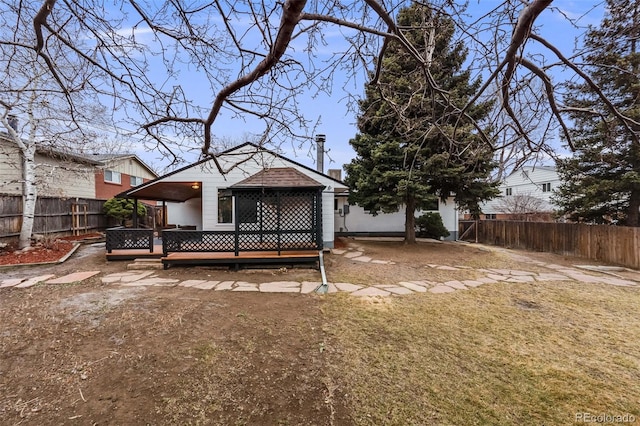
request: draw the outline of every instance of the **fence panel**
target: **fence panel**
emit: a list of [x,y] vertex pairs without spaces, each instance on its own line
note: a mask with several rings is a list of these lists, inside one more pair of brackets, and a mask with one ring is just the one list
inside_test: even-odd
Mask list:
[[[33,234],[70,233],[76,228],[88,232],[105,229],[108,225],[108,219],[103,212],[104,201],[92,199],[38,197],[36,205]],[[19,236],[22,220],[22,196],[0,195],[0,239]],[[72,211],[74,204],[83,207],[77,211],[74,226],[74,215]]]
[[[631,227],[580,224],[575,223],[534,222],[484,220],[477,222],[477,232],[478,242],[511,248],[570,255],[617,264],[633,268],[640,268],[640,229]],[[471,241],[475,240],[475,232],[470,232],[465,239]]]

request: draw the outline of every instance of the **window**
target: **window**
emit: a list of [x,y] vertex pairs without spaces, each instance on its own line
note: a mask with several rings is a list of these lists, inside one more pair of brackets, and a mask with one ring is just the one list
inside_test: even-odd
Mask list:
[[551,183],[543,183],[542,186],[542,191],[545,192],[551,192]]
[[336,198],[334,198],[334,211],[338,211],[339,207],[338,209],[338,199]]
[[226,193],[226,190],[222,189],[218,189],[218,223],[233,223],[233,201],[232,196]]
[[495,214],[485,214],[485,219],[488,220],[495,220],[497,219],[497,215]]
[[506,188],[505,193],[505,195],[510,196],[512,195],[512,188]]
[[133,187],[140,185],[143,183],[143,178],[141,177],[134,176],[130,176],[130,185]]
[[114,171],[109,170],[105,170],[104,175],[104,181],[110,183],[121,184],[121,173]]

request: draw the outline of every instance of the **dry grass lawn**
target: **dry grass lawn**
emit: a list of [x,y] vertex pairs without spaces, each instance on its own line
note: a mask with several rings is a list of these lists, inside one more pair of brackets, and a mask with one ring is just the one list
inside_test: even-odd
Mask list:
[[328,323],[326,327],[334,360],[331,364],[336,387],[346,394],[346,404],[356,424],[373,425],[444,424],[458,425],[573,424],[577,413],[628,415],[640,420],[640,328],[640,295],[638,289],[562,282],[557,283],[510,285],[498,284],[436,297],[426,294],[386,299],[376,302],[346,296],[327,298],[323,307]]

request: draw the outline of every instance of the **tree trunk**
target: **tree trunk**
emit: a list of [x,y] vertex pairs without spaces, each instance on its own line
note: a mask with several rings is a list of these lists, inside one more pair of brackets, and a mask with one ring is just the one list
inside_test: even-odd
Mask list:
[[34,223],[37,194],[37,189],[35,183],[35,144],[29,144],[25,149],[21,149],[23,166],[23,204],[22,221],[19,239],[19,248],[21,249],[30,246]]
[[629,203],[629,207],[627,213],[627,226],[637,227],[640,226],[640,191],[636,190],[632,190],[630,197]]
[[413,196],[409,196],[406,203],[405,218],[405,235],[404,244],[416,244],[415,225],[415,216],[416,204],[415,200]]

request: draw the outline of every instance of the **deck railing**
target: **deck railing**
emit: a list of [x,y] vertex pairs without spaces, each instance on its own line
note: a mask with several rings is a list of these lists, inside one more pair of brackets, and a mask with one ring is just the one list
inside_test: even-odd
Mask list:
[[201,231],[179,230],[166,230],[162,232],[163,251],[165,256],[171,252],[234,252],[237,256],[239,252],[256,251],[275,251],[279,253],[283,251],[318,250],[322,248],[318,243],[315,232],[303,231],[258,232],[252,231]]
[[118,228],[111,228],[106,230],[106,249],[109,254],[114,250],[129,249],[147,249],[151,252],[153,252],[153,242],[154,234],[152,229],[116,227]]

